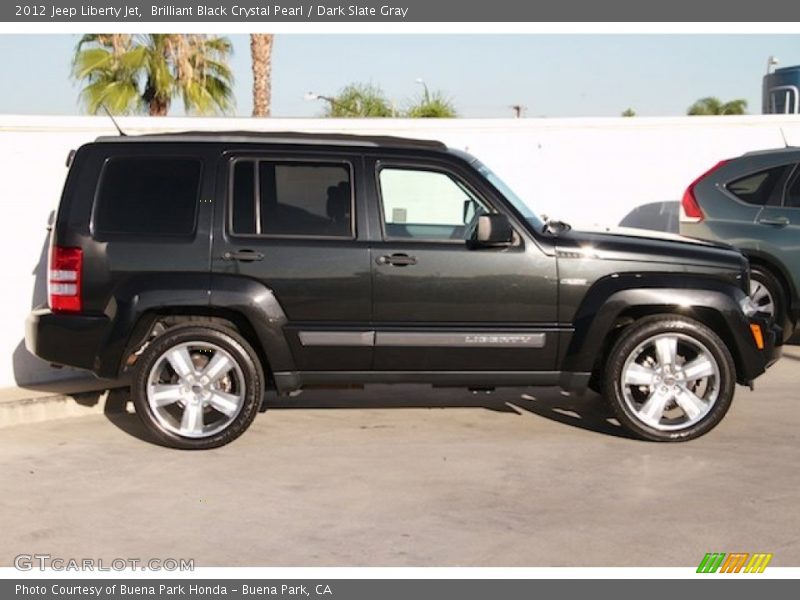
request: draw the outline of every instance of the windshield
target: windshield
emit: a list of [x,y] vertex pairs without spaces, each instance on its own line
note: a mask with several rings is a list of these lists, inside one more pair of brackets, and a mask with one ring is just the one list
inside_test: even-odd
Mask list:
[[544,223],[522,199],[501,179],[486,166],[478,161],[476,161],[475,166],[480,173],[497,189],[526,221],[537,231],[541,232],[544,228]]

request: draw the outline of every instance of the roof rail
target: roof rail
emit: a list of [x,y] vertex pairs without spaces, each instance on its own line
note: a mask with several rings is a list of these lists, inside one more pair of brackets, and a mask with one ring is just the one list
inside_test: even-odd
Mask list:
[[117,136],[100,136],[96,141],[101,143],[114,142],[184,142],[188,141],[218,143],[242,143],[322,145],[366,147],[409,148],[440,150],[447,150],[446,145],[439,141],[380,135],[364,135],[333,133],[236,131],[185,131],[180,132],[145,134],[121,138]]

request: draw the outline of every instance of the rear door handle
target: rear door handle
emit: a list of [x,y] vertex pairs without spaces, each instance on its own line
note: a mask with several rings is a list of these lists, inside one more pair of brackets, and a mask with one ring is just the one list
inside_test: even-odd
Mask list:
[[250,250],[240,250],[238,251],[226,251],[222,256],[223,260],[229,261],[252,262],[264,260],[264,255],[263,253]]
[[389,265],[401,267],[405,266],[416,265],[417,261],[416,257],[398,253],[399,254],[384,255],[377,258],[376,261],[379,265]]
[[766,217],[762,218],[757,221],[761,224],[780,227],[784,227],[789,225],[790,223],[789,219],[785,217]]

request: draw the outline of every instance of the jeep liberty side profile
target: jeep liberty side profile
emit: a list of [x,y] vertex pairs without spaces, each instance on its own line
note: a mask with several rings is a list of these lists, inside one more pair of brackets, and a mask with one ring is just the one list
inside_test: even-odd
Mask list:
[[33,310],[26,323],[26,347],[50,363],[87,369],[102,377],[130,377],[136,413],[162,443],[181,448],[211,448],[231,442],[251,425],[269,387],[284,395],[309,387],[335,384],[416,383],[486,389],[502,386],[557,386],[578,393],[590,388],[602,394],[622,426],[643,439],[658,441],[692,440],[717,426],[730,406],[736,384],[749,385],[780,356],[781,330],[754,307],[747,294],[750,285],[747,259],[728,246],[673,236],[578,232],[559,222],[544,222],[478,159],[437,142],[387,137],[300,133],[191,132],[100,138],[75,152],[51,235],[48,305]]

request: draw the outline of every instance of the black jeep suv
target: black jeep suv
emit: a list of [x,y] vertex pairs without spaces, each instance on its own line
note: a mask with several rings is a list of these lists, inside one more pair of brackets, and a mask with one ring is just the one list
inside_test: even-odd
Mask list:
[[181,448],[209,448],[231,442],[252,423],[269,385],[282,395],[316,385],[415,382],[486,389],[496,386],[557,386],[578,392],[590,387],[606,396],[620,423],[642,438],[661,441],[687,440],[705,434],[721,420],[731,403],[736,383],[748,385],[779,357],[780,329],[757,313],[749,298],[748,261],[728,246],[677,238],[573,232],[564,223],[543,222],[476,158],[436,142],[384,137],[228,132],[101,138],[74,154],[51,239],[48,306],[33,311],[27,322],[27,348],[49,362],[88,369],[103,377],[131,376],[133,401],[144,424],[163,442]]

